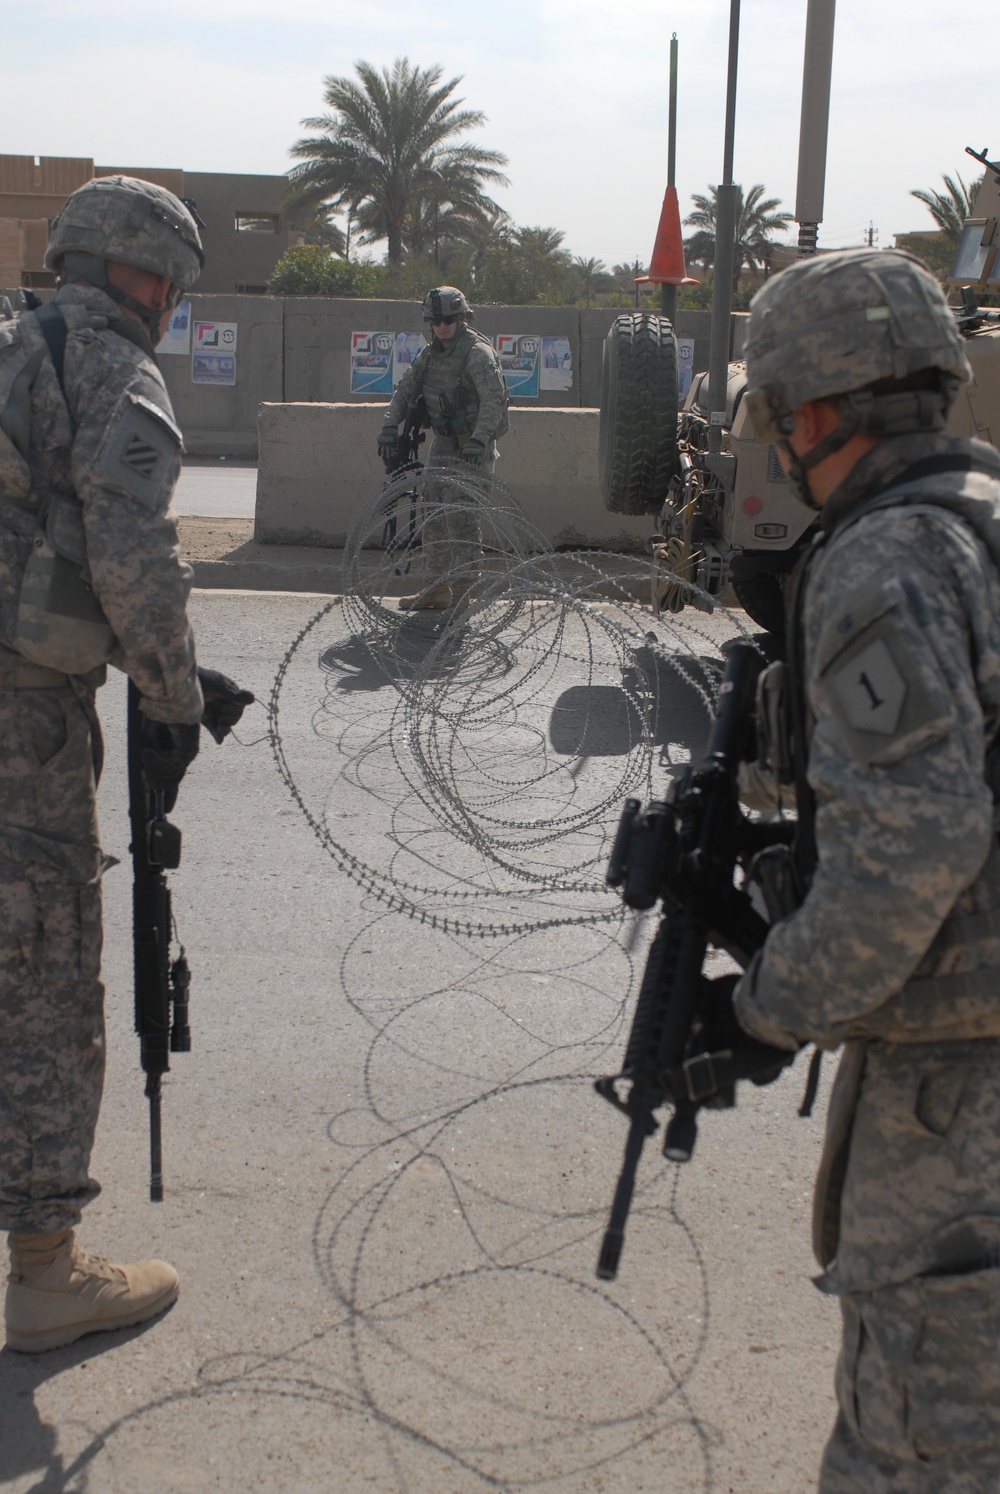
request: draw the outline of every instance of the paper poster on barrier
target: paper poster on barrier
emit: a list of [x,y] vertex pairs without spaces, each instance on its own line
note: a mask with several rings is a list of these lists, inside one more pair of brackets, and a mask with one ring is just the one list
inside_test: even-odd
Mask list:
[[193,351],[235,355],[237,350],[237,340],[238,324],[196,320],[193,325]]
[[196,384],[235,385],[236,357],[238,324],[195,320],[193,324],[191,381]]
[[424,336],[419,332],[401,332],[395,335],[394,343],[392,377],[392,386],[396,387],[423,347],[427,345]]
[[539,386],[543,390],[566,392],[573,388],[573,369],[571,345],[569,339],[563,336],[543,336],[542,341],[542,351]]
[[391,395],[393,388],[393,373],[395,334],[388,331],[352,332],[350,393],[385,394]]
[[678,353],[678,384],[679,397],[682,402],[690,389],[693,377],[694,353],[694,339],[677,339]]
[[191,332],[190,302],[186,299],[180,301],[172,312],[167,330],[156,347],[157,354],[175,354],[186,355],[190,352]]
[[537,397],[539,390],[539,359],[541,339],[537,336],[499,333],[496,340],[496,347],[499,359],[511,397]]
[[236,360],[233,354],[194,350],[192,354],[192,371],[191,376],[193,384],[235,385]]

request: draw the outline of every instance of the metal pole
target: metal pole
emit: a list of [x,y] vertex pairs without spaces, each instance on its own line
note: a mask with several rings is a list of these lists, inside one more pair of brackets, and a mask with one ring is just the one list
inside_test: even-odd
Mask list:
[[731,330],[732,294],[738,202],[742,193],[732,182],[735,127],[740,0],[731,0],[723,180],[717,190],[716,235],[713,276],[712,315],[709,369],[709,399],[710,409],[709,452],[721,451],[722,432],[726,409]]
[[[668,112],[668,159],[667,186],[675,186],[677,91],[678,45],[676,33],[673,33],[670,45],[669,99]],[[676,319],[678,287],[661,283],[660,290],[661,312],[674,323]]]
[[795,217],[799,225],[798,254],[800,258],[816,252],[819,225],[823,217],[835,12],[835,0],[808,0],[805,40],[796,203]]

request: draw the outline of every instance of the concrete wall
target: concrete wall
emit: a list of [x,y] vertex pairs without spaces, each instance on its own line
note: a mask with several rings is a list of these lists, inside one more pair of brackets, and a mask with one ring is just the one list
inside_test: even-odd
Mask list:
[[207,320],[237,325],[235,384],[231,386],[193,384],[191,354],[160,354],[158,361],[190,455],[224,455],[254,458],[257,452],[257,412],[261,403],[284,400],[284,308],[281,298],[234,296],[192,296],[192,321]]
[[[191,454],[252,456],[256,449],[256,406],[263,402],[368,404],[372,395],[350,393],[351,332],[357,331],[401,331],[421,328],[421,308],[417,302],[295,297],[206,296],[192,295],[192,318],[238,323],[236,385],[230,389],[192,385],[190,358],[166,354],[160,361]],[[518,402],[523,409],[599,407],[603,342],[618,308],[561,308],[530,306],[526,307],[484,307],[476,316],[476,326],[490,337],[500,332],[566,336],[573,354],[573,388],[568,392],[542,390],[537,397]],[[708,368],[710,313],[682,311],[677,314],[677,336],[695,339],[694,369]],[[746,314],[733,315],[733,354],[738,351]]]
[[[367,506],[385,481],[375,446],[383,406],[372,404],[263,404],[259,420],[259,457],[255,537],[261,543],[342,546],[359,510]],[[620,517],[605,511],[598,487],[598,411],[591,409],[529,409],[517,407],[511,409],[511,432],[501,441],[497,475],[552,545],[598,545],[607,548],[641,551],[653,529],[653,519]]]
[[[257,408],[263,403],[369,404],[373,396],[350,391],[351,332],[419,330],[422,325],[420,303],[408,301],[194,294],[190,297],[192,323],[201,320],[236,324],[237,330],[235,385],[227,386],[193,384],[191,355],[162,353],[159,361],[190,455],[224,455],[253,458],[257,451]],[[573,355],[573,387],[567,392],[542,390],[537,397],[518,402],[523,409],[599,407],[603,343],[618,308],[526,307],[483,307],[475,323],[489,337],[501,332],[567,336]],[[694,369],[708,368],[710,313],[680,311],[676,323],[678,336],[695,339]],[[733,316],[733,350],[738,355],[746,313]],[[16,289],[9,293],[16,307],[19,299]]]

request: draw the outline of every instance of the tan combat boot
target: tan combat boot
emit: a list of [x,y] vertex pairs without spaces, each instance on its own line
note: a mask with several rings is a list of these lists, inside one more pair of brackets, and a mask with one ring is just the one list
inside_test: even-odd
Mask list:
[[452,604],[452,588],[447,582],[441,582],[433,585],[424,591],[414,596],[400,598],[398,604],[399,610],[407,611],[432,610],[447,610]]
[[149,1260],[119,1266],[79,1249],[71,1228],[44,1234],[9,1234],[11,1265],[6,1297],[6,1348],[25,1353],[40,1352],[70,1344],[87,1333],[133,1326],[159,1313],[175,1301],[180,1286],[176,1271],[163,1261]]

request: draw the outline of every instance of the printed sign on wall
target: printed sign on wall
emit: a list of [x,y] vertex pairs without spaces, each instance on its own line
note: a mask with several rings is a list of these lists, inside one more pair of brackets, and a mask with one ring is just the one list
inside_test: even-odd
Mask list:
[[373,332],[353,332],[351,347],[351,374],[350,393],[392,394],[395,334],[387,331]]
[[166,332],[156,347],[156,353],[178,354],[186,355],[190,352],[191,332],[190,302],[186,299],[179,302],[172,313]]
[[694,339],[678,339],[678,377],[679,397],[683,401],[690,389],[693,377],[694,349]]
[[193,325],[192,360],[192,382],[198,384],[235,385],[237,337],[238,324],[222,323],[211,321],[195,321]]
[[564,336],[546,336],[541,339],[542,343],[542,354],[539,384],[542,390],[566,392],[573,388],[573,367],[570,340]]
[[497,352],[511,397],[537,397],[539,390],[539,359],[541,339],[535,335],[499,333],[496,340]]

